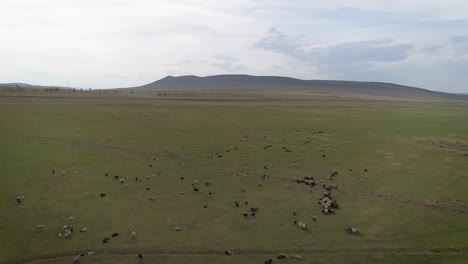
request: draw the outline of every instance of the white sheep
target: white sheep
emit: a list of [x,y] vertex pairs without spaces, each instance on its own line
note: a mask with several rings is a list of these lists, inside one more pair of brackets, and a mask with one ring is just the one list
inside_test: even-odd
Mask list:
[[37,225],[36,227],[36,231],[39,232],[43,231],[44,227],[43,225]]
[[305,230],[307,229],[307,223],[305,222],[298,222],[297,225],[300,229]]
[[64,237],[66,238],[70,238],[72,235],[72,233],[70,229],[65,229],[64,233]]
[[134,241],[136,238],[136,232],[135,231],[131,231],[131,237]]

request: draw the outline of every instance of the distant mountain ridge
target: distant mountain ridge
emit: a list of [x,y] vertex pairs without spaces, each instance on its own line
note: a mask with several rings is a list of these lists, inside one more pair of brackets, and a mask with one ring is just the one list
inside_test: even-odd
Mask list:
[[39,85],[35,85],[26,83],[21,83],[17,82],[19,83],[0,83],[0,87],[6,87],[15,88],[20,87],[18,88],[32,89],[36,88],[37,89],[56,88],[63,89],[75,89],[70,87],[56,86]]
[[230,89],[245,90],[273,90],[296,91],[304,91],[322,94],[339,95],[354,95],[404,98],[442,98],[449,99],[468,100],[468,96],[464,95],[432,91],[424,89],[389,83],[379,82],[365,82],[351,81],[329,80],[304,80],[287,77],[273,76],[230,75],[216,75],[204,77],[200,77],[192,75],[187,75],[178,77],[168,76],[157,81],[145,85],[123,89],[139,92],[168,91],[185,91],[208,90],[226,90]]

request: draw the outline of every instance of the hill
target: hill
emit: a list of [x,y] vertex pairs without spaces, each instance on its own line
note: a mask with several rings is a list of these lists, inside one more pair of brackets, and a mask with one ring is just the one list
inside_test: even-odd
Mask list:
[[0,88],[6,88],[25,89],[53,89],[57,88],[61,90],[67,90],[72,89],[74,88],[59,86],[40,85],[36,85],[25,83],[0,83]]
[[468,96],[462,95],[431,91],[424,89],[400,85],[390,83],[376,82],[341,81],[333,80],[304,80],[286,77],[272,76],[229,75],[219,75],[203,77],[189,75],[177,77],[169,76],[154,82],[141,86],[123,89],[139,92],[168,91],[185,91],[208,90],[246,90],[279,91],[294,91],[307,92],[321,94],[351,96],[363,96],[386,97],[416,99],[417,98],[430,98],[468,100]]

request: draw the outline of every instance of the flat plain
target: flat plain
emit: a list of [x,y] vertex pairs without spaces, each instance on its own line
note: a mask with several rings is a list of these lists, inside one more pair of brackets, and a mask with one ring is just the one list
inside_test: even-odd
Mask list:
[[[468,263],[468,103],[461,101],[411,101],[369,98],[352,98],[279,93],[234,93],[222,92],[173,93],[163,97],[155,95],[120,95],[92,92],[0,92],[0,263],[72,263],[72,257],[82,253],[81,263],[138,263],[137,254],[143,254],[143,263],[263,263],[270,258],[277,263]],[[330,192],[340,205],[333,215],[323,215],[318,200],[325,191],[322,184],[338,186]],[[73,225],[75,230],[71,238],[58,237],[64,225]],[[310,174],[318,184],[312,187],[295,182]],[[360,235],[349,235],[344,229],[351,226],[359,227]],[[252,207],[260,208],[254,216],[243,217]],[[299,229],[293,221],[307,222],[307,230]],[[25,196],[24,202],[16,203],[17,196]],[[36,229],[37,224],[45,226],[40,233]],[[224,255],[227,249],[235,253],[231,256]],[[278,260],[277,255],[286,255],[286,260]],[[131,238],[130,231],[136,231],[136,239]],[[106,236],[110,238],[109,243],[101,243]],[[301,255],[302,260],[293,259],[293,255]],[[88,232],[77,232],[85,226]]]

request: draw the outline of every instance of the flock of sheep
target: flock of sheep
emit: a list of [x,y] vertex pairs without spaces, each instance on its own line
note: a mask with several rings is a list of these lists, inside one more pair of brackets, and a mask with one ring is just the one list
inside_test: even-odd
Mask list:
[[[334,214],[339,207],[337,200],[332,195],[332,191],[338,189],[338,186],[332,185],[320,184],[323,182],[315,180],[313,176],[307,175],[301,179],[291,180],[299,184],[312,188],[322,188],[326,190],[318,201],[321,211],[325,215]],[[74,233],[73,221],[75,217],[69,217],[67,224],[63,225],[61,231],[57,236],[67,239],[71,239]],[[243,218],[252,217],[259,213],[259,207],[252,207],[246,200],[242,203],[238,201],[234,201],[234,206],[238,208],[242,205],[250,207],[247,212],[242,213]],[[298,228],[305,231],[309,228],[306,221],[301,221],[295,220],[294,225]],[[122,178],[116,175],[110,178],[127,187],[126,181],[130,180],[130,177]],[[80,257],[96,254],[93,252],[88,252],[88,254],[82,254],[72,257],[73,264],[80,264]],[[355,235],[360,234],[359,228],[350,226],[344,230],[348,233]],[[197,179],[191,184],[193,192],[199,192],[202,187]],[[101,243],[108,243],[113,238],[120,235],[114,232],[110,237],[105,237]],[[25,201],[25,197],[22,195],[16,198],[17,204],[20,205]],[[335,171],[325,178],[331,181],[339,174]],[[136,231],[133,230],[129,232],[129,238],[135,240],[137,237]],[[36,226],[36,232],[42,232],[45,226],[41,224]],[[216,157],[221,158],[222,154],[218,152],[214,155],[208,156],[208,158]],[[234,255],[234,251],[227,250],[223,252],[226,255]],[[87,227],[83,227],[79,229],[80,234],[88,231]],[[286,259],[286,255],[278,255],[276,259],[281,260]],[[272,178],[263,173],[262,180],[268,180]],[[292,258],[301,260],[302,256],[293,254]],[[263,147],[266,151],[274,146],[270,144]],[[246,133],[241,141],[248,141],[248,136]],[[138,253],[138,260],[143,261],[143,255]],[[263,263],[271,264],[274,260],[268,259]],[[212,183],[206,182],[203,187],[210,187]],[[264,170],[273,167],[273,165],[265,165]],[[101,193],[98,195],[102,198],[106,197],[106,193]],[[290,148],[282,147],[284,151],[291,152]],[[181,227],[175,227],[173,231],[181,231]],[[312,221],[317,221],[317,217],[312,215]],[[136,177],[131,179],[136,182],[140,179]],[[307,144],[312,141],[309,139],[303,144]],[[62,171],[62,175],[66,175],[66,171]],[[109,173],[105,173],[105,177],[109,177]],[[184,176],[179,179],[184,182]],[[237,146],[231,150],[238,150]],[[296,212],[293,212],[293,216],[297,216]],[[155,199],[151,197],[149,200],[154,201]],[[55,169],[51,172],[55,175]],[[146,176],[146,180],[149,180],[149,176]],[[76,174],[79,173],[75,171],[72,173]],[[206,204],[203,208],[207,208]],[[148,186],[147,190],[151,189]],[[152,167],[151,163],[149,166]],[[208,194],[211,195],[210,191]]]

